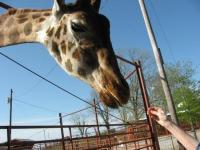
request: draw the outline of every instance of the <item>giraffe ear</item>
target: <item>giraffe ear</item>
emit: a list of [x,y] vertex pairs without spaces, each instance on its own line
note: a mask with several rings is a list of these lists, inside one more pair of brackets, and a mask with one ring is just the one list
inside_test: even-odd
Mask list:
[[101,1],[102,0],[90,0],[90,3],[96,12],[99,12]]
[[64,6],[65,6],[65,1],[63,0],[54,0],[54,4],[52,10],[52,12],[55,17],[58,17],[62,15]]

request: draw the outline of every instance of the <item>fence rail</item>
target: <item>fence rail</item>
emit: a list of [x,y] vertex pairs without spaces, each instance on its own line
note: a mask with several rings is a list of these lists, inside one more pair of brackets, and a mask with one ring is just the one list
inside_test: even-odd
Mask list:
[[[144,123],[139,123],[135,124],[110,124],[110,127],[117,130],[111,132],[107,131],[106,134],[101,127],[106,127],[106,125],[81,125],[81,127],[88,128],[92,127],[96,128],[100,128],[101,134],[96,133],[96,135],[88,136],[87,134],[81,137],[76,137],[72,134],[68,135],[69,136],[64,136],[59,139],[43,140],[34,141],[12,140],[10,139],[11,143],[7,142],[0,144],[0,149],[5,148],[5,150],[9,149],[12,150],[24,150],[22,149],[30,150],[28,149],[47,150],[77,150],[112,149],[124,150],[135,149],[153,149],[153,144],[150,129],[148,124]],[[0,130],[7,130],[7,135],[9,130],[15,130],[44,129],[57,129],[61,130],[63,128],[68,130],[73,129],[80,127],[76,125],[44,125],[37,125],[33,126],[0,126]],[[64,146],[61,144],[64,143]],[[118,127],[117,129],[114,127]]]

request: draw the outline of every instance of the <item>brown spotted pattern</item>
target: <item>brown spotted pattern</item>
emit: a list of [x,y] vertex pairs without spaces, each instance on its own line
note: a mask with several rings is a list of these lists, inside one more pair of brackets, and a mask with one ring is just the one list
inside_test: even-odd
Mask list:
[[46,20],[45,18],[41,18],[40,17],[39,22],[42,22]]
[[59,26],[55,34],[55,36],[58,40],[60,38],[61,26]]
[[86,70],[82,68],[78,68],[78,72],[79,76],[84,77],[86,76]]
[[73,58],[77,60],[80,60],[81,55],[80,54],[80,49],[75,49],[72,55]]
[[51,49],[54,55],[58,61],[60,64],[62,60],[61,58],[61,55],[59,50],[58,45],[55,41],[52,41],[52,48]]
[[64,39],[61,43],[61,50],[64,55],[66,55],[66,47],[67,49]]
[[11,27],[9,26],[13,25],[14,21],[14,18],[12,16],[11,19],[10,17],[6,23],[6,27]]
[[64,25],[64,30],[63,34],[66,35],[67,33],[67,25]]
[[52,36],[54,32],[54,28],[49,28],[46,33],[47,33],[48,38],[49,37],[53,37]]
[[65,66],[68,71],[71,72],[72,72],[72,64],[70,60],[71,59],[67,59],[66,63],[65,61]]
[[29,22],[25,24],[24,28],[24,32],[26,36],[30,35],[32,31],[32,24],[33,23]]
[[29,19],[27,18],[21,18],[23,19],[19,19],[18,22],[20,24],[24,23],[25,22]]
[[70,51],[74,45],[73,43],[69,41],[68,44],[68,51]]
[[[53,10],[39,10],[23,9],[21,10],[11,9],[6,13],[0,16],[0,47],[3,46],[11,45],[28,42],[41,42],[47,47],[52,55],[61,66],[71,74],[90,84],[100,95],[100,97],[106,105],[114,108],[126,103],[129,96],[129,89],[120,72],[117,63],[110,41],[109,36],[109,21],[101,15],[94,11],[94,9],[85,5],[88,2],[82,3],[78,0],[78,3],[69,7],[65,7],[62,11],[58,13]],[[71,7],[77,7],[70,11],[68,9],[65,15],[65,9],[73,8]],[[79,19],[81,21],[73,22],[73,20]],[[67,29],[71,29],[69,33]]]
[[38,13],[35,14],[33,14],[32,17],[34,19],[36,19],[40,17],[42,15]]
[[17,29],[18,28],[16,28],[12,29],[9,33],[9,40],[12,41],[17,41],[20,35],[20,34]]
[[4,36],[1,32],[0,34],[0,40],[3,44],[4,42]]

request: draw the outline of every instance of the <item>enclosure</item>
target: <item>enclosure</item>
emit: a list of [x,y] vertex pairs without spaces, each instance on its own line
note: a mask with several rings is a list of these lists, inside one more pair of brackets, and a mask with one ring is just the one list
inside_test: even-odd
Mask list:
[[[149,102],[148,95],[143,74],[141,65],[139,61],[133,63],[119,56],[115,56],[120,60],[133,66],[133,71],[127,74],[126,79],[127,79],[131,76],[136,73],[140,85],[140,89],[143,99],[143,101],[146,112],[146,119],[140,122],[133,123],[119,124],[109,124],[110,130],[105,130],[106,125],[99,124],[97,112],[101,109],[96,105],[95,99],[93,104],[89,104],[94,108],[96,115],[96,124],[90,125],[63,125],[62,118],[62,114],[59,114],[60,120],[60,126],[51,125],[47,126],[0,126],[0,130],[6,130],[7,136],[7,142],[0,145],[5,147],[9,150],[25,149],[60,149],[64,150],[69,149],[113,149],[136,149],[134,150],[141,149],[155,149],[155,150],[159,149],[158,140],[156,134],[155,124],[147,114],[147,110],[150,105]],[[15,130],[28,130],[30,129],[57,129],[57,132],[61,132],[61,138],[57,139],[37,141],[29,141],[11,140],[11,133]],[[79,127],[88,128],[94,128],[94,132],[90,135],[80,137],[80,136],[77,137],[72,134],[74,129]],[[66,130],[68,130],[68,135],[65,134]]]

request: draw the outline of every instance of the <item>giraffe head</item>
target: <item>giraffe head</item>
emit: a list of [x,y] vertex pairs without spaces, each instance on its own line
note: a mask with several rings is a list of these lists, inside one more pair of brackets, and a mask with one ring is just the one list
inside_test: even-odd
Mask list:
[[45,33],[45,38],[44,42],[54,57],[56,57],[57,62],[70,74],[86,82],[92,87],[99,93],[100,99],[104,104],[110,107],[115,108],[124,104],[127,103],[129,96],[129,88],[127,83],[123,77],[120,72],[114,52],[111,44],[110,37],[110,29],[109,20],[104,16],[98,13],[100,4],[100,0],[79,0],[74,4],[64,4],[64,0],[54,0],[54,5],[52,11],[51,22],[51,26],[47,27]]

